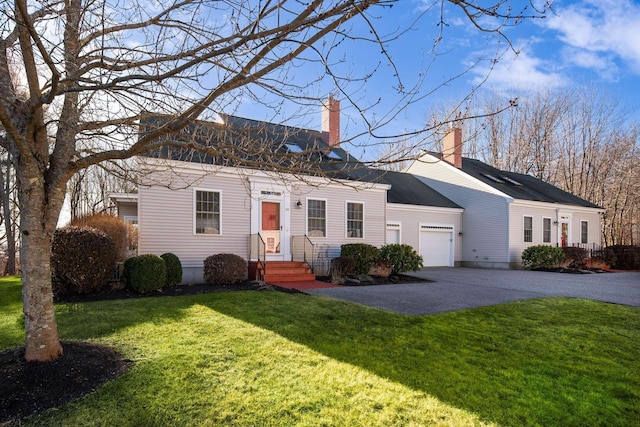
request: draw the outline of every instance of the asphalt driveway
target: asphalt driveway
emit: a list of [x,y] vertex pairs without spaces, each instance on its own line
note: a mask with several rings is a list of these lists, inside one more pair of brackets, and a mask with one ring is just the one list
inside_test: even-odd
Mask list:
[[424,283],[372,286],[354,286],[308,290],[306,293],[325,296],[378,308],[403,314],[418,315],[445,312],[535,298],[554,297],[572,297],[633,306],[640,306],[640,272],[603,273],[597,274],[569,274],[516,270],[502,270],[459,268],[425,268],[410,275],[432,280],[432,283]]

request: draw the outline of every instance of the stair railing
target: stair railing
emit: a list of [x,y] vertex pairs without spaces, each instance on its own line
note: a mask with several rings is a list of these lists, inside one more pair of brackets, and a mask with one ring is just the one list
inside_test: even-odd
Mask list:
[[250,261],[257,261],[258,267],[256,270],[256,280],[262,281],[266,272],[266,246],[265,242],[260,233],[256,233],[249,236],[250,240],[249,242],[250,248]]
[[312,272],[314,272],[315,252],[315,247],[307,235],[302,235],[298,236],[291,236],[291,249],[292,261],[296,261],[305,262]]

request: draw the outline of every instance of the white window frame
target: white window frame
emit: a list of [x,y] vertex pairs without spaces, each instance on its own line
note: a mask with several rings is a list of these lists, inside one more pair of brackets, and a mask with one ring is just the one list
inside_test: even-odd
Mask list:
[[[387,221],[386,224],[386,231],[393,230],[393,231],[398,230],[399,244],[403,243],[402,242],[402,225],[400,221]],[[386,232],[385,234],[385,242],[386,240]],[[385,243],[388,244],[388,242]]]
[[[523,223],[523,232],[522,236],[524,244],[525,243],[533,243],[533,235],[534,227],[533,216],[528,215],[524,215],[522,225]],[[530,240],[527,240],[527,234],[526,236],[527,229],[525,228],[526,226],[526,220],[528,217],[531,221],[530,236]]]
[[[322,239],[327,238],[328,234],[328,203],[327,199],[311,197],[306,199],[306,233],[308,237],[314,238],[318,238]],[[324,202],[325,213],[324,220],[324,236],[311,236],[309,228],[309,201],[319,201]]]
[[[552,241],[552,229],[553,221],[551,217],[543,217],[542,220],[542,243],[551,243]],[[549,236],[548,240],[545,240],[545,220],[548,220],[549,226]]]
[[[587,244],[589,243],[588,238],[589,240],[589,221],[585,220],[581,220],[580,223],[580,243],[583,244]],[[586,230],[583,230],[583,227],[586,227]]]
[[136,215],[126,215],[122,217],[123,221],[124,221],[134,226],[134,227],[138,227],[138,216]]
[[[193,188],[193,199],[192,203],[193,215],[193,234],[199,236],[218,236],[222,235],[222,223],[223,225],[222,208],[223,198],[222,191],[214,189],[204,188]],[[197,217],[198,213],[197,208],[197,192],[214,193],[218,193],[218,203],[219,207],[218,218],[219,218],[218,225],[218,233],[209,233],[197,232]]]
[[[346,200],[345,203],[345,238],[350,239],[356,239],[363,240],[365,237],[365,203],[361,201]],[[362,235],[358,237],[349,236],[349,230],[348,223],[349,225],[348,208],[349,204],[358,204],[362,206]]]

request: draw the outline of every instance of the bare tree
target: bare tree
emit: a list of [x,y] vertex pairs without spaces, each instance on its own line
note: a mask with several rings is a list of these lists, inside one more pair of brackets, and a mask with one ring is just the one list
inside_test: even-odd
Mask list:
[[109,201],[109,193],[131,193],[135,191],[136,178],[130,174],[134,167],[126,162],[121,161],[116,164],[106,162],[83,169],[72,176],[67,185],[67,197],[69,201],[70,217],[71,219],[90,214],[108,211],[112,207]]
[[14,197],[16,193],[15,176],[9,153],[2,148],[3,153],[0,154],[0,202],[2,206],[2,212],[1,216],[4,229],[4,236],[0,241],[3,241],[6,252],[6,262],[2,274],[9,275],[15,275],[17,271],[16,264],[16,225],[18,222],[17,213],[17,209]]
[[[388,50],[388,44],[403,33],[399,31],[387,37],[377,33],[374,12],[384,15],[384,8],[393,5],[389,0],[347,0],[299,2],[283,0],[254,2],[234,0],[212,2],[203,0],[110,2],[98,0],[38,1],[3,1],[0,22],[0,120],[7,134],[6,144],[16,172],[21,218],[21,248],[26,360],[47,362],[63,354],[56,325],[51,287],[50,253],[52,238],[64,200],[67,183],[79,171],[107,161],[126,159],[170,142],[165,136],[177,133],[197,118],[207,116],[212,112],[229,110],[242,99],[278,108],[280,98],[302,105],[318,102],[319,96],[311,91],[316,81],[327,78],[364,118],[370,106],[351,96],[358,90],[348,90],[349,83],[364,84],[373,70],[364,70],[360,79],[341,69],[341,42],[377,44],[383,62],[395,71],[394,84],[401,99],[396,104],[400,109],[421,98],[418,85],[407,90]],[[441,0],[432,5],[460,9],[478,29],[500,35],[504,27],[545,11],[514,9],[508,0],[496,0],[487,8],[472,0]],[[167,114],[168,121],[137,139],[137,124],[146,111]],[[29,93],[25,101],[16,96],[15,78],[24,80]],[[367,120],[368,132],[373,133],[379,124]],[[182,145],[198,149],[196,140]],[[7,64],[17,64],[17,77]],[[294,74],[304,64],[306,71]],[[383,117],[391,119],[397,115],[391,113]]]
[[[515,172],[533,175],[605,208],[602,234],[605,245],[630,243],[632,238],[632,224],[637,223],[640,204],[638,197],[639,134],[637,124],[630,123],[618,102],[591,89],[578,88],[560,90],[534,94],[525,94],[518,99],[518,106],[499,115],[492,115],[481,119],[475,144],[479,149],[480,158],[498,168]],[[497,95],[484,101],[484,107],[477,107],[484,111],[491,110],[506,101]]]

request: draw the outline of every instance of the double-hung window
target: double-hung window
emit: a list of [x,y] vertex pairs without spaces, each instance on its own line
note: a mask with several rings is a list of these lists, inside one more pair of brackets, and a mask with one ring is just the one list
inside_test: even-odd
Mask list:
[[347,232],[347,237],[352,238],[364,238],[364,205],[361,203],[347,202],[347,216],[346,214],[347,222],[346,226]]
[[221,234],[220,207],[220,192],[211,191],[195,190],[195,234]]
[[326,237],[326,200],[320,200],[308,199],[307,204],[307,233],[309,237]]
[[524,216],[524,224],[523,231],[524,229],[523,238],[524,242],[532,242],[533,240],[533,218],[530,216]]
[[588,221],[581,221],[581,243],[583,244],[587,244],[588,242]]
[[551,218],[543,218],[543,243],[551,243]]

